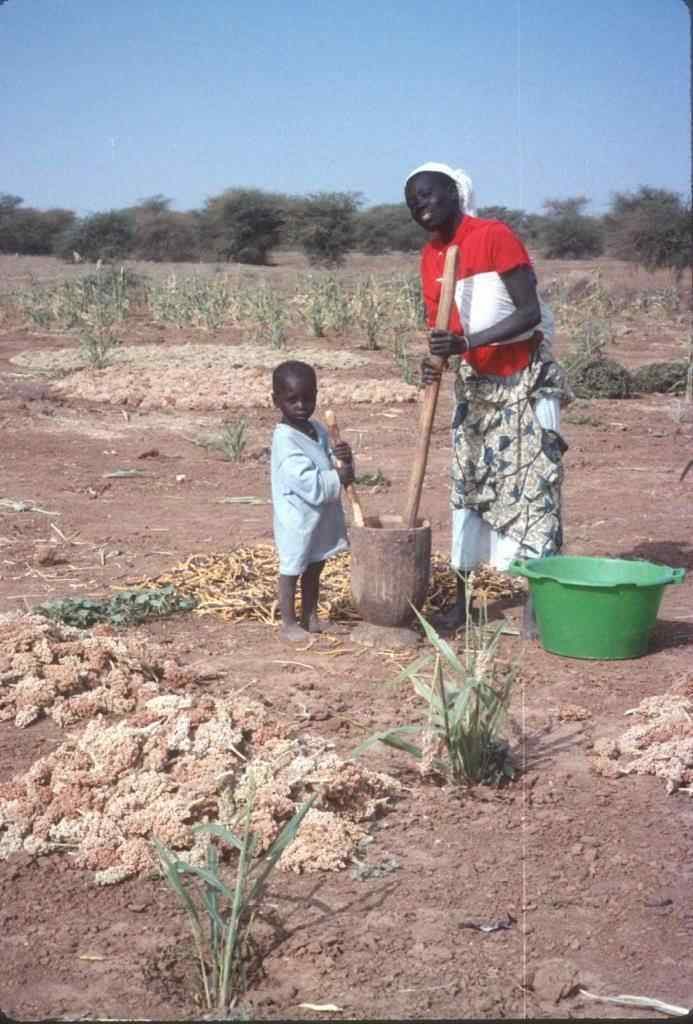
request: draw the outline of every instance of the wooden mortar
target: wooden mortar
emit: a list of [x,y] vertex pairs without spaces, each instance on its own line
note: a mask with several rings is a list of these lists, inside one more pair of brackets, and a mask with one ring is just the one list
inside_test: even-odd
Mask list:
[[351,552],[351,584],[354,603],[364,621],[380,626],[395,627],[409,626],[415,617],[412,605],[420,610],[427,596],[430,580],[431,550],[431,530],[429,522],[420,520],[414,528],[403,526],[402,516],[367,516],[362,527],[352,529],[350,534]]

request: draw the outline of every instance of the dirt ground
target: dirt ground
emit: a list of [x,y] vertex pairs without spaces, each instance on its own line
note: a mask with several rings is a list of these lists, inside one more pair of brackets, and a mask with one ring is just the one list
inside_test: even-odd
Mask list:
[[[693,575],[680,586],[667,588],[649,652],[635,661],[597,662],[564,659],[507,635],[502,652],[523,662],[513,707],[521,732],[513,741],[522,772],[516,783],[499,792],[485,787],[468,794],[422,781],[405,755],[373,748],[363,756],[367,766],[393,774],[405,788],[393,811],[380,821],[367,855],[374,865],[395,857],[399,869],[363,880],[350,872],[275,876],[266,917],[256,927],[263,961],[242,1004],[252,1019],[436,1019],[524,1017],[647,1017],[651,1013],[590,1002],[576,990],[653,996],[682,1006],[693,1007],[693,800],[684,793],[667,795],[662,779],[637,775],[612,780],[594,773],[589,756],[594,741],[625,732],[625,711],[691,677]],[[65,336],[42,335],[7,318],[0,321],[0,498],[34,502],[44,512],[0,510],[0,612],[24,610],[49,597],[99,595],[142,576],[153,576],[193,554],[224,551],[243,543],[272,540],[267,449],[275,419],[272,409],[253,409],[246,458],[235,464],[188,439],[219,428],[219,413],[132,409],[69,397],[54,388],[52,379],[9,361],[20,352],[75,344]],[[0,1010],[14,1019],[117,1017],[187,1019],[198,1013],[186,924],[165,884],[152,876],[98,888],[64,853],[37,857],[21,854],[0,862]],[[680,470],[693,455],[693,421],[682,403],[667,395],[624,400],[578,402],[566,414],[565,553],[650,559],[693,570],[693,475],[679,483]],[[409,721],[419,708],[407,690],[389,688],[400,663],[350,640],[350,627],[339,625],[340,655],[325,638],[299,654],[279,641],[278,629],[254,623],[235,625],[187,612],[128,631],[154,639],[187,664],[216,668],[220,676],[201,685],[211,695],[237,690],[261,698],[296,735],[306,728],[332,742],[342,757],[377,729]],[[392,485],[378,493],[362,492],[369,513],[400,512],[411,462],[415,404],[339,404],[335,410],[362,473],[381,469]],[[451,395],[443,388],[421,509],[431,521],[436,551],[449,548],[448,469]],[[24,729],[0,721],[0,782],[7,781],[59,745],[64,733],[47,718]],[[629,366],[681,356],[685,325],[665,327],[645,314],[611,353]],[[155,331],[163,344],[241,344],[244,332],[235,328],[208,336],[193,331]],[[56,272],[52,263],[2,260],[6,282]],[[539,264],[540,279],[585,274],[595,266]],[[58,539],[65,561],[51,566],[36,564],[36,548]],[[394,375],[389,352],[368,353],[374,378]],[[467,924],[512,916],[510,928],[484,933]],[[490,609],[517,624],[520,605],[507,602]],[[652,289],[658,282],[643,273],[630,275],[630,286]],[[341,1012],[307,1011],[300,1003],[335,1004]],[[580,721],[560,712],[568,703],[588,710]],[[224,497],[263,498],[264,504],[224,504]],[[105,473],[140,468],[146,476],[106,478]],[[624,267],[603,262],[602,273],[625,279]],[[416,270],[416,257],[393,260],[392,268]],[[360,338],[326,342],[356,351]],[[294,271],[281,265],[264,272],[268,279]],[[339,373],[347,382],[364,376],[357,368]],[[389,264],[381,257],[372,264],[384,274]],[[135,344],[153,339],[140,327]],[[362,258],[348,272],[370,268]]]

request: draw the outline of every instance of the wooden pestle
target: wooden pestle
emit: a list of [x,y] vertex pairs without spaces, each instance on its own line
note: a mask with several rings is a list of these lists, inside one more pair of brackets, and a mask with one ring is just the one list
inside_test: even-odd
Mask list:
[[[406,528],[412,529],[416,528],[422,487],[426,469],[431,433],[436,410],[440,384],[439,379],[426,387],[421,411],[419,440],[411,472],[403,523]],[[455,290],[458,247],[451,244],[446,252],[441,291],[435,325],[437,329],[448,330]],[[430,363],[442,370],[445,364],[445,360],[429,355]]]
[[[352,483],[345,487],[346,493],[351,503],[354,523],[357,527],[364,527],[364,517],[359,498]],[[332,410],[326,410],[324,415],[330,438],[333,444],[340,442],[339,430],[335,414]],[[341,466],[340,460],[336,460],[338,466]]]

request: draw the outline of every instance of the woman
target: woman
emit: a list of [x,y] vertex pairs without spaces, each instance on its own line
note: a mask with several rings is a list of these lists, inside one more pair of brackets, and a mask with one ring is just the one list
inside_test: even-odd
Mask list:
[[[474,217],[472,185],[466,174],[439,163],[426,163],[411,173],[405,183],[405,198],[413,219],[432,236],[421,255],[421,279],[429,326],[435,323],[446,249],[453,243],[459,247],[455,301],[449,330],[431,330],[429,338],[429,353],[440,358],[461,357],[455,383],[457,404],[453,424],[452,493],[452,566],[462,574],[484,562],[504,571],[516,557],[540,557],[558,553],[562,545],[561,508],[562,456],[567,448],[559,433],[560,404],[573,398],[561,369],[552,357],[549,344],[553,329],[550,313],[539,301],[535,274],[525,246],[504,223]],[[454,629],[465,623],[466,601],[464,582],[458,577],[457,602],[437,623],[440,629]],[[427,385],[440,377],[440,371],[425,359],[422,365],[422,381]],[[524,622],[525,634],[533,633],[530,608]]]

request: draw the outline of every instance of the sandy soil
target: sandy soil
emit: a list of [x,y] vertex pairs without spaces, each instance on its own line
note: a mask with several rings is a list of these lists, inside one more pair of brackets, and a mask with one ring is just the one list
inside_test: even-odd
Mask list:
[[[271,885],[271,915],[258,922],[256,938],[263,958],[242,1003],[251,1017],[271,1019],[435,1019],[528,1017],[648,1017],[646,1012],[589,1002],[576,990],[647,995],[693,1007],[693,982],[686,968],[693,948],[693,801],[684,793],[668,795],[662,779],[651,776],[604,777],[593,770],[593,744],[620,736],[633,722],[623,712],[672,687],[690,685],[693,638],[692,579],[667,589],[649,652],[633,662],[592,662],[562,659],[508,635],[502,654],[522,659],[522,684],[515,694],[513,744],[525,769],[517,783],[500,792],[484,788],[470,795],[422,781],[404,755],[374,749],[363,756],[366,767],[392,774],[404,787],[395,807],[374,830],[368,857],[375,864],[397,860],[399,868],[365,880],[350,872],[278,875]],[[235,465],[188,439],[220,428],[219,412],[129,409],[67,395],[11,358],[35,348],[63,348],[68,340],[41,336],[6,318],[0,322],[0,424],[3,439],[1,497],[35,503],[44,512],[0,510],[0,611],[24,610],[49,597],[104,594],[110,587],[162,571],[192,554],[227,550],[237,544],[271,539],[271,506],[221,503],[226,496],[270,496],[266,451],[275,417],[270,408],[252,411],[247,458]],[[99,888],[67,852],[40,856],[19,854],[0,863],[0,1009],[15,1019],[112,1016],[187,1019],[198,1013],[186,925],[163,882],[146,876]],[[566,414],[566,553],[647,558],[693,569],[692,479],[677,480],[693,449],[693,424],[684,405],[664,395],[623,401],[578,402]],[[129,630],[127,636],[156,641],[183,663],[218,675],[197,685],[195,692],[221,698],[244,686],[247,698],[260,700],[291,734],[318,734],[345,756],[372,731],[410,719],[418,707],[409,693],[386,686],[400,666],[380,652],[351,642],[349,626],[336,627],[341,656],[326,638],[298,656],[280,642],[277,629],[183,614]],[[370,513],[400,512],[411,462],[413,405],[341,403],[335,408],[363,472],[382,469],[392,486],[362,497]],[[0,721],[0,782],[6,782],[60,746],[66,735],[46,717],[22,729]],[[432,524],[436,549],[448,546],[447,472],[450,395],[446,392],[439,410],[422,507]],[[628,365],[681,356],[679,327],[642,317],[612,353]],[[58,540],[63,561],[49,566],[35,559],[37,548]],[[392,356],[368,353],[373,378],[393,374]],[[485,934],[467,925],[509,916],[512,927]],[[539,266],[542,276],[586,274],[584,265]],[[195,332],[164,332],[163,345],[198,342]],[[346,272],[388,271],[382,260],[356,262]],[[508,601],[491,609],[517,623],[520,607]],[[603,275],[624,285],[623,266],[602,264]],[[337,1004],[340,1013],[309,1012],[300,1003]],[[143,468],[143,477],[106,477],[110,471]],[[628,286],[654,287],[653,278],[632,275]],[[362,368],[340,370],[344,382],[361,380]],[[41,262],[35,276],[58,274],[58,265]],[[238,344],[238,334],[220,332],[214,343]],[[265,276],[296,273],[294,265],[268,269]],[[24,260],[15,275],[25,283],[32,264]],[[414,258],[394,260],[397,270],[416,268]],[[567,704],[586,712],[566,715]]]

